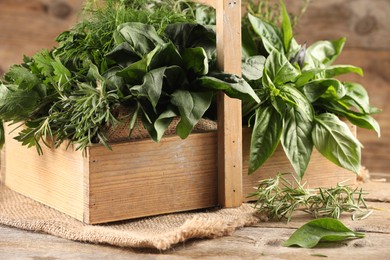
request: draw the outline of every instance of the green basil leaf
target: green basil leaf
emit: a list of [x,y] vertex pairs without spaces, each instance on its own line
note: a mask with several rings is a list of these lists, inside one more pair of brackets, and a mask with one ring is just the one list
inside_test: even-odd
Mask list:
[[248,14],[248,17],[254,31],[260,36],[265,49],[266,49],[268,53],[270,53],[275,50],[276,50],[283,53],[284,51],[282,36],[282,33],[279,28],[278,28],[272,24],[269,23],[262,20],[261,19],[250,14]]
[[162,89],[163,81],[164,76],[166,68],[162,67],[154,70],[152,70],[145,74],[142,85],[133,86],[130,90],[131,94],[137,97],[146,97],[150,102],[154,111],[156,111],[156,107],[160,98]]
[[279,143],[283,128],[282,119],[280,115],[276,110],[269,106],[260,107],[256,110],[255,115],[255,121],[252,130],[250,148],[250,154],[248,170],[250,175],[257,170],[275,151]]
[[321,97],[327,99],[333,100],[336,99],[340,99],[345,96],[346,92],[346,88],[345,87],[339,80],[333,79],[318,79],[320,80],[315,80],[311,81],[299,89],[302,91],[302,92],[310,102],[313,102],[317,100]]
[[288,106],[285,112],[283,119],[283,124],[284,124],[281,142],[284,150],[295,171],[298,175],[301,180],[307,168],[311,155],[313,148],[313,143],[311,138],[311,134],[313,126],[312,121],[308,119],[307,115],[299,109],[295,108],[292,106]]
[[356,108],[357,108],[363,113],[369,114],[371,110],[371,108],[369,102],[369,97],[367,92],[365,88],[361,85],[356,83],[346,82],[345,81],[344,85],[346,89],[346,94],[342,99],[342,101],[354,106]]
[[117,30],[126,42],[130,44],[131,48],[141,57],[142,57],[150,52],[158,45],[164,44],[164,42],[158,35],[154,27],[151,25],[135,22],[128,22],[130,23],[125,23],[119,26],[118,26]]
[[263,74],[266,58],[263,56],[257,55],[259,56],[253,56],[246,59],[242,62],[242,76],[247,80],[257,80],[261,78]]
[[358,174],[360,169],[361,155],[361,144],[351,132],[348,126],[333,114],[325,113],[315,117],[315,122],[312,134],[312,139],[315,146],[320,153],[329,160],[339,166],[352,171]]
[[344,46],[346,39],[342,38],[337,40],[331,41],[320,41],[315,43],[306,49],[306,67],[309,69],[318,68],[318,63],[322,64],[326,66],[330,66],[333,62],[340,54]]
[[198,76],[203,76],[207,74],[208,74],[209,70],[208,59],[207,55],[204,49],[200,47],[195,47],[197,48],[186,48],[182,54],[183,60],[184,60],[185,68],[193,73]]
[[283,20],[282,21],[282,29],[283,39],[284,53],[289,53],[290,49],[290,47],[293,36],[292,28],[290,18],[285,6],[284,1],[280,0],[281,12]]
[[353,124],[359,127],[367,129],[376,131],[378,135],[379,138],[380,136],[380,127],[378,122],[372,117],[366,114],[364,114],[352,111],[340,101],[327,101],[322,104],[324,108],[328,111],[346,118]]
[[275,85],[275,86],[279,86],[284,84],[288,82],[293,82],[297,79],[301,72],[291,64],[288,60],[285,55],[277,51],[272,51],[267,58],[265,65],[265,72],[270,78]]
[[200,78],[196,80],[196,84],[202,87],[211,89],[216,90],[220,90],[227,94],[229,97],[236,98],[243,100],[253,100],[258,103],[261,101],[249,84],[243,79],[231,74],[219,73],[214,73],[209,76],[205,76]]
[[294,87],[289,85],[283,85],[285,86],[280,86],[280,96],[286,101],[295,107],[295,109],[300,110],[301,110],[302,114],[306,117],[306,120],[311,121],[313,121],[313,118],[314,114],[312,106],[307,98],[298,90]]
[[315,79],[316,76],[320,73],[321,73],[321,70],[315,69],[312,69],[308,70],[303,70],[301,73],[301,74],[296,80],[295,84],[296,88],[299,88],[310,82],[311,80]]
[[326,68],[325,73],[326,71],[326,76],[327,78],[331,78],[337,76],[349,73],[353,73],[363,76],[363,71],[361,68],[350,65],[334,65]]
[[179,136],[183,139],[187,137],[191,132],[196,123],[201,119],[205,112],[209,107],[211,103],[213,95],[213,92],[192,92],[185,90],[176,90],[172,95],[171,103],[177,107],[178,107],[181,119],[177,126],[176,131]]
[[282,244],[287,247],[296,245],[305,248],[311,248],[315,247],[318,243],[322,241],[335,242],[344,240],[350,238],[363,238],[365,235],[362,233],[355,232],[346,227],[343,223],[336,219],[328,218],[322,218],[313,220],[305,224],[294,232],[287,241]]

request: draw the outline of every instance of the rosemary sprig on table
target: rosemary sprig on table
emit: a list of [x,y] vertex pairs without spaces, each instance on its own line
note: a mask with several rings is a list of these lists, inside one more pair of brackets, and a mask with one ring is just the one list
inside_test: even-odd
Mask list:
[[285,178],[285,174],[278,174],[273,178],[265,179],[260,181],[256,191],[248,196],[256,200],[254,207],[261,214],[266,214],[269,219],[286,219],[289,223],[295,211],[300,210],[305,212],[316,218],[325,217],[331,217],[336,219],[340,218],[342,213],[351,213],[353,219],[362,219],[368,217],[372,212],[368,207],[363,197],[364,193],[362,189],[354,188],[338,183],[334,188],[321,188],[311,189],[305,188],[306,183],[302,183],[293,176],[293,183]]

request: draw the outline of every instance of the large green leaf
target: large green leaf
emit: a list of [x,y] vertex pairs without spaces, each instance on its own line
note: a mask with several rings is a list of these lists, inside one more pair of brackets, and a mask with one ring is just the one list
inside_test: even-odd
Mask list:
[[327,67],[326,70],[325,69],[326,75],[327,78],[331,78],[336,76],[349,73],[353,73],[363,76],[363,71],[361,68],[350,65],[334,65]]
[[203,48],[199,47],[195,47],[197,48],[187,48],[183,51],[182,55],[186,69],[190,71],[194,74],[198,76],[203,76],[207,74],[208,74],[209,70],[208,58],[206,53]]
[[272,81],[276,87],[284,84],[288,82],[294,82],[300,74],[300,71],[291,64],[288,60],[284,54],[278,51],[274,50],[270,54],[267,58],[265,65],[265,71]]
[[329,160],[337,165],[352,171],[358,174],[360,169],[361,155],[361,144],[351,132],[348,126],[333,114],[325,113],[315,117],[315,122],[312,134],[312,139],[315,146],[319,152]]
[[284,50],[281,30],[275,26],[274,25],[264,21],[261,19],[250,14],[248,14],[248,17],[253,29],[261,38],[263,44],[268,53],[270,53],[275,50],[276,50],[280,52],[284,52]]
[[333,79],[319,79],[311,81],[302,87],[301,86],[300,90],[306,97],[310,102],[314,102],[321,97],[326,99],[335,100],[339,99],[345,96],[346,92],[346,88],[339,80]]
[[118,72],[117,71],[117,75],[123,78],[125,82],[131,84],[131,85],[140,84],[148,70],[147,65],[147,60],[148,59],[144,58],[140,60],[131,64],[122,70]]
[[335,59],[339,56],[344,46],[346,39],[342,38],[337,40],[331,41],[319,41],[307,48],[306,53],[306,64],[307,69],[318,68],[318,64],[321,64],[326,67],[331,65]]
[[346,94],[342,99],[342,101],[347,103],[352,106],[353,106],[363,113],[370,114],[372,109],[369,102],[369,97],[367,92],[365,88],[361,85],[356,83],[346,82],[345,81],[344,85],[346,89]]
[[145,74],[144,78],[143,83],[142,85],[133,86],[130,90],[132,94],[133,95],[137,97],[143,97],[147,98],[150,102],[154,110],[155,111],[156,111],[156,107],[160,98],[162,89],[163,81],[164,76],[166,68],[162,67],[154,70],[152,70]]
[[180,113],[181,119],[177,126],[176,131],[179,136],[183,139],[187,137],[191,132],[196,123],[201,119],[205,112],[209,107],[211,103],[213,95],[213,92],[192,92],[185,90],[176,90],[172,95],[171,103],[177,107]]
[[216,36],[215,31],[211,30],[211,29],[199,24],[185,23],[176,23],[174,24],[169,24],[166,28],[164,33],[178,48],[180,52],[186,48],[190,48],[201,47],[205,50],[209,59],[215,54],[216,50]]
[[196,84],[201,87],[207,88],[215,90],[221,90],[229,96],[233,98],[237,98],[243,100],[253,100],[258,103],[261,101],[249,84],[243,79],[231,74],[219,73],[215,73],[210,76],[205,76],[200,78],[196,80]]
[[120,44],[114,47],[115,48],[105,55],[106,57],[107,58],[116,62],[120,65],[124,67],[128,66],[133,63],[136,62],[141,59],[140,54],[135,52],[131,45],[127,42],[124,42]]
[[302,178],[309,162],[313,146],[311,138],[312,126],[314,112],[311,105],[307,99],[297,90],[293,87],[287,85],[282,87],[280,96],[283,97],[288,104],[283,116],[284,128],[283,126],[282,145],[287,156],[294,168],[297,174]]
[[283,126],[282,119],[280,115],[276,110],[269,106],[260,107],[256,110],[255,117],[255,121],[252,129],[250,149],[250,153],[249,164],[248,169],[250,175],[255,171],[273,154],[279,143],[282,132]]
[[313,147],[313,143],[311,139],[312,122],[308,120],[306,115],[301,113],[302,111],[291,106],[289,106],[286,110],[283,120],[284,124],[281,142],[286,155],[294,168],[294,169],[301,180],[303,176],[309,163]]
[[242,62],[242,76],[247,80],[257,80],[261,78],[263,74],[266,58],[263,56],[257,55],[259,56],[253,56],[246,59]]
[[280,95],[284,100],[286,102],[294,106],[296,110],[300,110],[305,117],[307,121],[313,121],[314,112],[312,106],[307,98],[299,91],[294,87],[290,85],[279,86],[280,92],[281,90]]
[[175,65],[183,67],[183,60],[181,56],[173,43],[170,42],[159,46],[159,47],[154,50],[154,52],[150,53],[148,57],[149,60],[148,63],[149,70],[155,69],[166,66],[171,66]]
[[323,103],[323,107],[328,111],[338,115],[346,118],[353,124],[359,127],[367,129],[376,131],[378,135],[379,138],[380,136],[380,128],[379,124],[374,118],[369,115],[356,112],[353,111],[349,109],[340,101],[329,101],[325,103]]
[[344,240],[348,238],[363,238],[365,235],[362,233],[355,232],[346,227],[343,223],[336,219],[328,218],[322,218],[313,220],[305,224],[294,232],[288,240],[283,243],[283,246],[294,246],[294,245],[306,248],[311,248],[317,245],[320,241],[335,242]]
[[151,25],[135,22],[128,22],[130,23],[125,23],[119,26],[117,30],[121,36],[131,47],[138,55],[142,57],[153,50],[156,46],[160,44],[164,44],[164,42],[158,35],[154,27]]

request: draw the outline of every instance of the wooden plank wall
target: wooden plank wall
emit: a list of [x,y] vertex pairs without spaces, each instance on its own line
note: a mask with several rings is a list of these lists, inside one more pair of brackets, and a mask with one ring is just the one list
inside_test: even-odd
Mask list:
[[[382,136],[379,140],[373,132],[363,130],[359,130],[358,135],[365,148],[363,152],[363,164],[372,172],[390,172],[388,168],[390,159],[390,104],[385,101],[390,100],[390,35],[390,0],[338,0],[318,1],[312,0],[307,12],[302,18],[297,29],[298,39],[301,43],[305,41],[309,44],[322,39],[332,39],[347,36],[346,50],[337,62],[359,66],[364,69],[366,75],[362,78],[357,76],[348,76],[347,79],[357,81],[367,88],[371,97],[372,104],[383,109],[382,113],[376,116],[382,127]],[[58,34],[73,24],[77,17],[83,0],[0,0],[0,74],[7,70],[10,65],[22,62],[22,54],[31,55],[43,48],[49,48],[55,44],[54,39]],[[286,0],[289,10],[296,10],[299,6],[300,0]]]

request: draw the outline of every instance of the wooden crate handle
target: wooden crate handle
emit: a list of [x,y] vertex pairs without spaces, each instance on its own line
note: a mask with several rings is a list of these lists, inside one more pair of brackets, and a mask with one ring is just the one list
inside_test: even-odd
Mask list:
[[[219,204],[225,207],[237,207],[241,205],[243,196],[242,191],[242,126],[241,101],[236,99],[232,99],[220,92],[218,98],[218,196]],[[216,9],[217,21],[217,60],[219,68],[226,73],[241,75],[241,0],[194,0],[197,2],[210,5]]]

